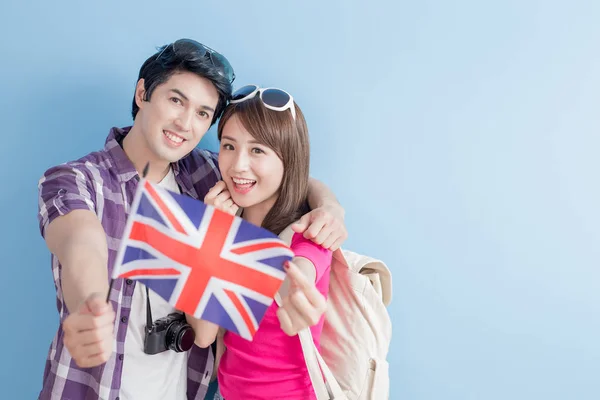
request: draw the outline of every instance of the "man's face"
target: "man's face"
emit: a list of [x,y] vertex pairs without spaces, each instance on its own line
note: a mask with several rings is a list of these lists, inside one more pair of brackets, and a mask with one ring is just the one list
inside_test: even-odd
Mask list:
[[182,72],[172,75],[168,81],[156,87],[149,101],[142,101],[143,92],[143,80],[139,80],[136,95],[136,100],[139,110],[136,116],[136,124],[140,124],[142,135],[149,153],[147,158],[159,161],[175,162],[184,157],[196,147],[210,127],[218,101],[218,93],[214,85],[207,79],[190,72]]

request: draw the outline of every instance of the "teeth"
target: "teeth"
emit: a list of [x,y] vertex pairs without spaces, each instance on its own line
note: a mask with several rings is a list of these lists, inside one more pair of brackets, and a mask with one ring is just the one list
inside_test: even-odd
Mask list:
[[180,137],[172,134],[168,132],[164,132],[165,135],[171,140],[176,143],[181,143],[183,142],[183,138]]
[[247,184],[251,184],[257,182],[253,180],[241,179],[237,178],[233,178],[231,179],[235,182],[234,183],[242,185]]

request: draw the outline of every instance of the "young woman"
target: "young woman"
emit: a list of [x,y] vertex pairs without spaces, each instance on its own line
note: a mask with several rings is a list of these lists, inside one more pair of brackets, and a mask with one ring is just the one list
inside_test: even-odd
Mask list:
[[[288,93],[279,89],[262,89],[252,85],[241,88],[234,94],[219,123],[218,134],[220,142],[219,165],[223,179],[206,195],[205,202],[233,214],[242,209],[241,218],[278,234],[304,214],[307,208],[306,201],[309,176],[309,143],[307,126],[302,112]],[[233,333],[225,332],[224,337],[225,351],[219,364],[218,377],[220,392],[225,400],[277,399],[301,400],[316,399],[305,363],[297,332],[309,326],[318,348],[329,283],[329,276],[332,253],[295,232],[290,246],[296,256],[287,267],[287,277],[279,293],[283,300],[281,308],[274,302],[267,311],[252,341],[248,341]],[[206,348],[215,340],[219,327],[209,321],[195,320],[196,344]]]

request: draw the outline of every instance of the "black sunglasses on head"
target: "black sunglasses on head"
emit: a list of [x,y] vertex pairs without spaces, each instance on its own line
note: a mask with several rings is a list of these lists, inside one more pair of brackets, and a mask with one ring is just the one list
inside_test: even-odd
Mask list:
[[167,48],[172,47],[173,51],[176,55],[185,54],[193,54],[201,58],[208,58],[217,69],[219,74],[229,81],[230,85],[235,79],[235,73],[230,63],[223,55],[208,47],[192,39],[180,39],[169,45],[166,45],[157,57],[159,61],[164,52]]

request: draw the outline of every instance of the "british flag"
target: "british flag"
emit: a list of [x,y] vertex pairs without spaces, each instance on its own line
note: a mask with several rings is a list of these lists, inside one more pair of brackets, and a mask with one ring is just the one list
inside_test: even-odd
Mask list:
[[180,311],[217,324],[251,341],[264,315],[285,277],[283,263],[293,257],[293,253],[286,244],[271,232],[191,198],[164,189],[144,179],[139,184],[119,249],[112,277],[132,279],[143,283]]

